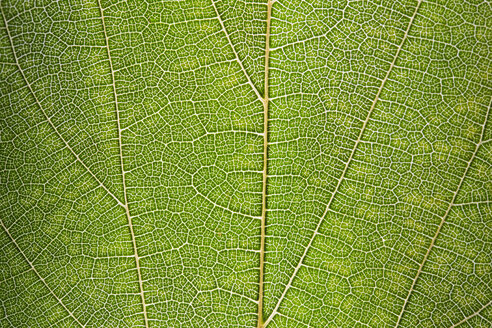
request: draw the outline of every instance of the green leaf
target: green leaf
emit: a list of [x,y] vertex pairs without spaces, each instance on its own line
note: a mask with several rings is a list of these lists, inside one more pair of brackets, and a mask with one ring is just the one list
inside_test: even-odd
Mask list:
[[492,323],[492,128],[489,123],[492,92],[492,7],[483,0],[319,1],[281,0],[57,1],[0,1],[0,327],[490,327]]

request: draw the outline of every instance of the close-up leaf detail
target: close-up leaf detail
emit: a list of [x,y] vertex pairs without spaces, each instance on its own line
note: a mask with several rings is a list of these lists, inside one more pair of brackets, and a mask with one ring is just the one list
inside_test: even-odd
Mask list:
[[0,0],[0,327],[240,327],[263,328],[352,327],[492,327],[492,131],[490,110],[492,98],[492,4],[485,0],[271,0]]

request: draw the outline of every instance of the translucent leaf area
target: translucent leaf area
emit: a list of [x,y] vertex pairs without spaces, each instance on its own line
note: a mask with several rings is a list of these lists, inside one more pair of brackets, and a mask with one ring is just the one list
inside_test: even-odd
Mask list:
[[249,327],[254,328],[359,327],[492,327],[492,131],[490,110],[492,98],[492,4],[483,0],[122,0],[0,1],[0,327]]

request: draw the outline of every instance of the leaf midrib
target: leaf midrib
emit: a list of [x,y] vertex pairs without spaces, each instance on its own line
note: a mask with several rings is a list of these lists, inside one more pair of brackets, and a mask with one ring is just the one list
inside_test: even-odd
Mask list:
[[260,93],[258,89],[252,81],[251,77],[246,70],[236,50],[216,5],[215,0],[211,0],[211,2],[220,25],[234,54],[235,58],[246,78],[249,84],[258,98],[262,102],[263,108],[263,158],[262,181],[261,221],[260,235],[259,266],[259,285],[257,307],[257,327],[260,328],[264,327],[263,313],[264,295],[264,266],[266,230],[267,196],[267,186],[268,150],[268,133],[269,117],[268,113],[269,105],[269,64],[270,42],[270,35],[271,15],[273,0],[267,0],[267,7],[266,28],[265,39],[264,84],[263,97]]
[[262,199],[261,222],[260,250],[259,273],[259,293],[257,323],[257,328],[263,328],[264,326],[263,314],[264,294],[264,266],[266,231],[267,198],[268,160],[268,144],[269,106],[269,66],[270,44],[271,17],[273,0],[268,0],[267,5],[266,31],[265,42],[265,57],[264,80],[264,97],[263,101],[264,123],[264,129],[263,136],[264,140],[263,149],[263,162],[262,185]]

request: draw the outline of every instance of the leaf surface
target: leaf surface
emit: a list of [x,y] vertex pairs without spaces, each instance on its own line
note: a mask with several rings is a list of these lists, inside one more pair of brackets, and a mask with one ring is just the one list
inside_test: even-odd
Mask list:
[[293,1],[205,0],[183,1],[1,1],[0,31],[0,326],[14,327],[489,327],[492,320],[492,239],[492,129],[490,125],[492,9],[487,1]]

